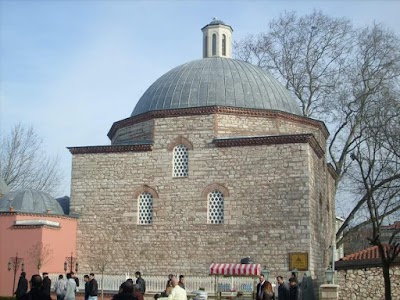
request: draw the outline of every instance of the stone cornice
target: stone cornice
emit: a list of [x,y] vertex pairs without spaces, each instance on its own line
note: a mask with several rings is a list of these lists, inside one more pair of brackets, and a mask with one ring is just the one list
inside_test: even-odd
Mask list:
[[110,153],[133,152],[142,152],[151,151],[152,149],[152,144],[137,144],[135,145],[114,145],[94,146],[72,147],[67,147],[69,150],[71,154],[85,154],[106,153]]
[[45,225],[44,224],[42,225],[13,225],[11,228],[15,230],[26,229],[39,229],[43,228],[59,230],[61,227],[59,226],[57,227]]
[[328,130],[323,122],[305,117],[292,114],[280,111],[258,109],[254,109],[220,106],[206,106],[204,107],[200,107],[151,111],[143,114],[118,121],[113,124],[107,135],[111,140],[118,129],[122,128],[156,118],[162,118],[186,116],[198,115],[223,114],[236,115],[241,116],[279,118],[285,119],[302,124],[310,125],[319,128],[322,132],[326,140],[328,138],[329,134]]
[[0,217],[3,216],[25,216],[44,217],[51,217],[65,219],[78,219],[78,216],[65,215],[51,214],[52,213],[48,214],[44,213],[43,214],[39,213],[34,213],[16,212],[0,212]]
[[328,163],[327,165],[329,174],[332,176],[335,181],[338,179],[338,175],[334,167],[331,163]]
[[304,143],[308,143],[315,152],[319,158],[323,157],[325,153],[323,149],[319,145],[313,134],[297,134],[295,135],[288,135],[266,136],[243,137],[221,138],[214,138],[213,143],[218,147],[232,147],[243,146],[266,145],[285,144]]

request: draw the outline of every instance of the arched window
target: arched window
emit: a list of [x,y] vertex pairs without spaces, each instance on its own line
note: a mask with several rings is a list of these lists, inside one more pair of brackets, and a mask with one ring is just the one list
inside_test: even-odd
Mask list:
[[207,57],[208,55],[208,36],[205,36],[204,41],[204,48],[203,52],[204,50],[204,55],[202,56]]
[[218,190],[214,190],[208,194],[208,223],[213,224],[220,224],[224,223],[224,196],[222,192]]
[[153,197],[150,193],[146,192],[139,194],[138,201],[139,207],[138,220],[138,224],[150,224],[152,223],[153,213]]
[[225,56],[226,56],[226,36],[224,33],[222,36],[222,55]]
[[213,34],[212,39],[212,55],[216,55],[217,50],[216,50],[217,48],[217,44],[216,46],[217,40],[216,34]]
[[173,153],[173,177],[187,177],[188,175],[188,150],[186,146],[182,144],[179,144],[174,148]]

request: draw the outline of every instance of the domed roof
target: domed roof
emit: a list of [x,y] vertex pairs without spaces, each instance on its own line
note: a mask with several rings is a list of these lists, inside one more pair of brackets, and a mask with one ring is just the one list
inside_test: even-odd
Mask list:
[[299,107],[286,89],[269,73],[258,67],[240,60],[218,57],[213,57],[192,61],[179,66],[171,70],[162,76],[151,85],[139,100],[130,116],[135,116],[150,111],[211,106],[226,106],[230,107],[275,110],[301,115]]
[[48,213],[53,214],[64,215],[63,210],[58,202],[48,194],[44,192],[36,190],[30,189],[23,189],[11,192],[10,192],[3,196],[0,200],[0,211],[4,212],[9,211],[11,206],[15,212],[38,213]]

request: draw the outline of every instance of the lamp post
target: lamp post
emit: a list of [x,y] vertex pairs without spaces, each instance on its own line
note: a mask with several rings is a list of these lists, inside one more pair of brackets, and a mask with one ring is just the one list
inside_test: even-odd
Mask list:
[[325,277],[328,283],[329,284],[333,283],[334,273],[335,273],[333,269],[331,267],[327,267],[329,268],[325,271]]
[[8,264],[8,271],[13,270],[13,282],[12,295],[14,294],[15,286],[16,274],[21,264],[21,270],[23,273],[24,269],[24,264],[23,259],[22,257],[18,257],[18,253],[17,252],[15,257],[10,257]]
[[75,272],[78,272],[78,266],[77,257],[74,257],[72,252],[71,251],[71,256],[65,258],[64,267],[64,271],[66,272],[68,267],[69,267],[71,273],[73,271],[73,267],[75,264]]

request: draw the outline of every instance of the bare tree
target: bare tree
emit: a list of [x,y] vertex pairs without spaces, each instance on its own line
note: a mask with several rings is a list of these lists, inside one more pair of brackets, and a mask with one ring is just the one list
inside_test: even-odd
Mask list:
[[97,248],[96,256],[95,254],[92,258],[92,265],[94,266],[95,270],[101,274],[100,280],[101,292],[101,300],[105,299],[104,298],[104,286],[103,284],[104,274],[106,271],[109,264],[112,260],[112,255],[111,250],[108,245],[110,245],[113,243],[107,243],[104,241],[102,245],[98,250]]
[[[305,117],[316,117],[324,121],[330,129],[331,135],[328,146],[328,156],[337,174],[336,187],[338,191],[336,195],[338,207],[349,207],[349,193],[353,187],[349,174],[355,162],[349,157],[365,139],[371,126],[375,126],[376,131],[383,131],[389,129],[388,123],[394,124],[398,119],[394,108],[390,116],[383,113],[382,108],[386,105],[397,105],[395,99],[399,99],[400,91],[399,77],[400,71],[400,44],[399,37],[389,30],[378,24],[359,29],[353,27],[349,20],[332,18],[314,10],[313,13],[300,17],[292,12],[285,12],[277,19],[270,22],[268,31],[257,36],[250,36],[234,45],[236,57],[249,61],[271,72],[291,91],[301,108]],[[356,221],[357,212],[363,211],[366,215],[367,196],[354,197],[351,205],[353,209],[348,213],[344,223],[337,233],[336,238],[339,245],[342,241],[341,236],[346,228],[362,226],[369,224],[361,218]],[[399,149],[399,136],[388,147]],[[385,180],[377,185],[373,189],[385,188]],[[371,120],[380,121],[378,125]],[[387,214],[396,212],[389,210]]]
[[11,190],[15,190],[23,188],[31,188],[47,192],[53,194],[57,192],[62,182],[62,174],[59,165],[59,156],[52,157],[47,155],[43,149],[43,141],[32,127],[27,128],[19,124],[12,128],[10,133],[0,140],[0,174],[9,186]]
[[45,266],[47,264],[52,261],[53,257],[53,250],[50,245],[51,244],[45,244],[45,246],[42,242],[38,242],[32,246],[28,251],[28,255],[30,260],[33,264],[39,273],[41,268]]
[[[371,223],[372,229],[369,239],[371,244],[377,246],[381,257],[382,266],[385,288],[385,300],[391,300],[391,285],[389,269],[394,260],[397,258],[400,252],[400,243],[394,242],[394,238],[399,234],[399,230],[394,231],[387,245],[382,240],[383,236],[381,230],[387,216],[400,209],[400,157],[398,152],[398,148],[391,148],[392,142],[399,139],[400,131],[388,129],[387,131],[378,130],[376,125],[381,126],[380,121],[374,120],[372,125],[368,131],[367,136],[362,143],[358,144],[351,156],[352,159],[356,162],[352,177],[354,186],[357,188],[358,192],[363,194],[367,205],[368,216],[364,219],[366,223]],[[400,121],[399,117],[396,121]]]

